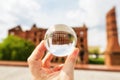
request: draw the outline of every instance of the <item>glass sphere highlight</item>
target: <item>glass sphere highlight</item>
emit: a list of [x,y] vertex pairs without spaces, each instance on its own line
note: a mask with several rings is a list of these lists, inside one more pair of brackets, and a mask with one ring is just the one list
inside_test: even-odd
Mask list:
[[62,24],[58,24],[56,25],[55,25],[49,28],[46,33],[44,38],[46,47],[49,52],[56,56],[60,56],[60,57],[69,55],[73,50],[75,48],[77,40],[76,34],[72,28],[67,26],[67,25]]

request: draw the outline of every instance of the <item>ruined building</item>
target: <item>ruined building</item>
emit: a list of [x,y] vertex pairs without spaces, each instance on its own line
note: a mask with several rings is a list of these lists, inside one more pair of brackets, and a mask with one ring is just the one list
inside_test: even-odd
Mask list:
[[[19,25],[11,29],[10,29],[8,33],[10,34],[8,35],[13,35],[18,36],[24,39],[32,41],[36,46],[41,42],[41,40],[45,39],[44,38],[45,32],[46,34],[47,29],[41,28],[39,28],[34,24],[30,30],[24,31],[21,29],[21,25],[20,27]],[[87,35],[87,29],[86,25],[81,26],[83,27],[73,27],[74,31],[76,32],[77,38],[77,45],[76,45],[80,50],[80,51],[77,62],[82,63],[88,63],[88,50]],[[57,58],[59,57],[54,57],[53,60],[53,62],[60,62],[65,60],[65,57]],[[67,40],[62,40],[62,36],[61,38],[58,39],[61,39],[61,44],[66,43],[64,42],[69,42],[67,38],[65,39]],[[56,39],[54,39],[54,43],[56,44]],[[55,37],[59,37],[61,36],[57,36]],[[61,32],[60,34],[62,34]]]
[[106,18],[106,22],[107,36],[107,47],[105,53],[105,61],[106,65],[120,65],[120,46],[118,40],[118,34],[117,27],[116,14],[115,7],[113,8],[107,13]]

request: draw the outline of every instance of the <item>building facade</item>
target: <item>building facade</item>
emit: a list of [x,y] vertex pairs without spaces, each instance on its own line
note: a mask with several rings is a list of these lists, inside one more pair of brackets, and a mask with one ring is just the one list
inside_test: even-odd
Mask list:
[[[39,28],[34,24],[30,30],[24,31],[20,28],[22,27],[20,26],[19,25],[9,30],[8,33],[9,35],[13,35],[18,36],[24,39],[31,41],[37,46],[41,41],[42,40],[44,39],[44,36],[47,30],[48,29],[40,28]],[[77,61],[79,63],[88,63],[88,50],[87,35],[87,29],[86,25],[81,26],[83,27],[73,27],[73,29],[76,33],[77,37],[77,43],[76,48],[77,46],[80,50],[80,51]],[[57,39],[60,39],[61,44],[63,44],[67,42],[69,42],[69,40],[67,38],[63,40],[62,38],[64,37],[62,35],[61,38],[54,38],[53,43],[57,44],[56,43]],[[52,61],[55,62],[64,62],[64,61],[66,57],[60,57],[62,58],[54,57]],[[60,34],[62,34],[61,31]],[[57,34],[59,34],[58,32]],[[57,35],[56,37],[58,37]]]
[[120,48],[118,40],[118,34],[117,27],[116,14],[115,7],[113,8],[107,13],[106,18],[106,28],[107,32],[106,30],[107,34],[107,47],[105,53],[105,61],[106,65],[120,65]]

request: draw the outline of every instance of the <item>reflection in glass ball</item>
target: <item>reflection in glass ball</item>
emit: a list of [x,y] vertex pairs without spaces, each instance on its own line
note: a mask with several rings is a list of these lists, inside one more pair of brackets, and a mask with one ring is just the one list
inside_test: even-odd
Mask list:
[[57,24],[57,25],[50,27],[47,31],[45,35],[45,36],[44,40],[45,38],[45,43],[46,47],[50,53],[51,53],[56,56],[66,56],[70,54],[72,52],[76,45],[77,39],[76,35],[73,29],[72,28],[67,26],[63,24]]

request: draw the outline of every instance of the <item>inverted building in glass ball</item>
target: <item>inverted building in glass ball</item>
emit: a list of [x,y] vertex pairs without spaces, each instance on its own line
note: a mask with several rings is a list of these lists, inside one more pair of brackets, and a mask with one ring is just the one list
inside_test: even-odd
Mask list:
[[61,57],[69,55],[71,53],[75,47],[77,42],[77,38],[75,33],[73,29],[70,27],[66,25],[62,24],[59,24],[55,25],[49,28],[46,33],[44,39],[45,39],[45,43],[47,50],[51,53],[56,56],[60,56]]

